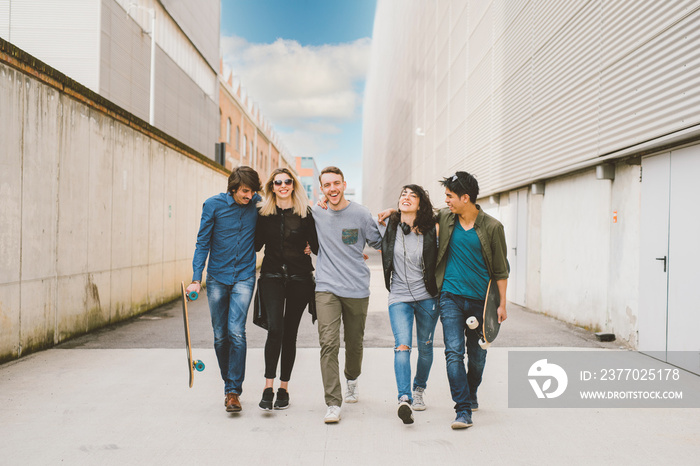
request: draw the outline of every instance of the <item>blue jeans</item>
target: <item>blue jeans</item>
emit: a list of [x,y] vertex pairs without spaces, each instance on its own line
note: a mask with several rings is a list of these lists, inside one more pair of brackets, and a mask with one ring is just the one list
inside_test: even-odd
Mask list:
[[[478,387],[481,382],[484,369],[487,351],[479,346],[479,328],[472,330],[466,326],[466,319],[473,315],[478,319],[480,326],[483,322],[483,311],[484,301],[480,301],[462,297],[448,292],[441,292],[439,299],[440,316],[443,328],[447,373],[453,401],[455,402],[455,409],[456,413],[465,412],[471,414],[471,402],[476,400]],[[464,362],[465,350],[465,335],[466,337],[466,352],[468,360],[466,371]]]
[[[405,394],[412,401],[412,394],[411,390],[420,387],[425,389],[433,360],[433,346],[434,332],[439,314],[436,306],[437,301],[434,297],[419,301],[394,303],[389,306],[389,314],[395,341],[394,367],[399,399]],[[411,363],[410,358],[413,336],[413,325],[415,315],[418,350],[418,358],[415,378],[411,388]],[[403,345],[409,348],[404,350],[398,348]]]
[[225,285],[211,278],[207,279],[207,295],[214,335],[214,346],[225,387],[225,393],[242,393],[242,385],[245,373],[246,351],[247,350],[245,328],[248,309],[251,301],[255,284],[255,275],[247,279],[237,282],[232,285]]

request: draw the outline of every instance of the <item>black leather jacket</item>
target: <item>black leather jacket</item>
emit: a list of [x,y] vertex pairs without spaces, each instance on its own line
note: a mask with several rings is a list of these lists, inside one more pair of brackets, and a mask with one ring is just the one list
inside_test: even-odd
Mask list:
[[[436,230],[434,226],[431,230],[424,234],[423,243],[423,279],[428,293],[432,296],[437,296],[438,292],[435,276],[437,257],[437,245]],[[394,246],[397,232],[398,222],[389,220],[387,223],[387,228],[382,240],[381,246],[382,260],[386,288],[391,292],[391,275],[393,271],[394,251]]]

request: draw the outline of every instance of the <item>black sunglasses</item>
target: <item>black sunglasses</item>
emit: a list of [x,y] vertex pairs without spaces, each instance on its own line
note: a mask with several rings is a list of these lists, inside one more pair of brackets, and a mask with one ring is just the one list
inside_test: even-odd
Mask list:
[[289,178],[288,178],[284,180],[275,180],[273,181],[274,185],[279,186],[280,186],[284,183],[287,186],[289,186],[293,184],[293,180]]

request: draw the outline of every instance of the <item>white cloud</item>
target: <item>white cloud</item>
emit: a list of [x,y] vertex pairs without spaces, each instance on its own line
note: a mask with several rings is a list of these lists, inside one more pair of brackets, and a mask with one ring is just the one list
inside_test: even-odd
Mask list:
[[252,44],[236,36],[222,37],[223,62],[240,77],[242,85],[253,99],[258,102],[265,115],[275,123],[296,128],[305,124],[305,120],[329,119],[336,121],[348,121],[358,117],[361,100],[357,84],[364,81],[369,63],[370,39],[366,38],[347,43],[317,46],[302,46],[297,41],[279,39],[271,44]]
[[295,155],[311,156],[317,158],[321,155],[337,149],[338,145],[337,141],[332,137],[325,137],[321,136],[312,130],[306,129],[300,129],[289,132],[285,132],[280,134],[287,148]]

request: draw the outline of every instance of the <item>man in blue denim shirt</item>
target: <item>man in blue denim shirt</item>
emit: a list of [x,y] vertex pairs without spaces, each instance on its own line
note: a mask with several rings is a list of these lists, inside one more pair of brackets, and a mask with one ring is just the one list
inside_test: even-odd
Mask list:
[[241,412],[240,396],[245,373],[246,347],[245,327],[247,315],[255,284],[255,271],[256,259],[254,245],[255,228],[258,215],[256,205],[261,199],[257,193],[261,188],[258,174],[250,167],[242,166],[234,169],[228,180],[227,192],[211,197],[204,202],[193,262],[193,280],[186,290],[200,292],[203,270],[208,255],[207,280],[207,294],[214,334],[214,346],[225,387],[225,400],[226,412]]

